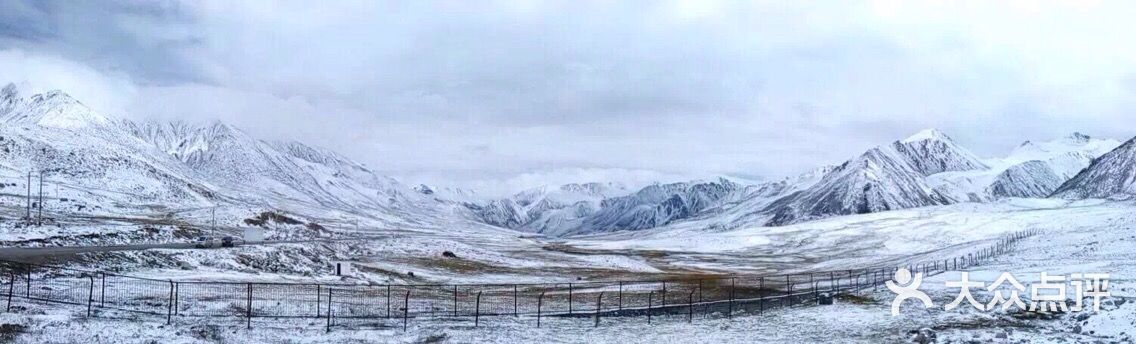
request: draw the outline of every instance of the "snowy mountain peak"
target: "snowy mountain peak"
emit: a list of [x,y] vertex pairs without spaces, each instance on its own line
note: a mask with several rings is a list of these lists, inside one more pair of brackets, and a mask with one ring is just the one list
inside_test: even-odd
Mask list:
[[1062,184],[1053,194],[1053,196],[1072,199],[1122,197],[1130,197],[1136,194],[1136,138],[1133,138],[1111,151],[1093,160],[1091,164],[1071,179]]
[[[1031,160],[1045,160],[1068,153],[1083,153],[1092,157],[1100,156],[1118,146],[1120,142],[1113,139],[1107,139],[1093,138],[1078,131],[1062,138],[1049,141],[1027,141],[1017,147],[1009,154],[1005,160],[1012,163],[1019,163]],[[1078,170],[1086,166],[1078,166]]]
[[19,89],[13,84],[8,84],[0,94],[0,115],[5,123],[29,125],[65,129],[77,129],[91,127],[102,127],[112,123],[109,119],[97,113],[69,95],[61,91],[53,91],[34,95],[26,99],[21,99]]
[[9,83],[4,87],[0,90],[0,100],[17,99],[19,94],[19,90],[17,86],[13,83]]
[[1065,140],[1072,142],[1081,143],[1087,143],[1091,138],[1090,136],[1083,134],[1079,132],[1073,132],[1073,133],[1065,137]]
[[892,144],[893,148],[917,171],[926,176],[942,172],[955,171],[980,170],[989,168],[980,159],[968,150],[957,144],[945,134],[935,129],[926,129],[903,140],[897,141]]
[[900,141],[900,142],[905,143],[910,143],[923,141],[930,140],[936,140],[951,141],[951,138],[941,131],[937,129],[930,128],[928,129],[924,129]]

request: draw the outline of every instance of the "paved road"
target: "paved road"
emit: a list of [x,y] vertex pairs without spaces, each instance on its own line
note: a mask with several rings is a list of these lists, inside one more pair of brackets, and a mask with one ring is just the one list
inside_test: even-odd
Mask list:
[[[40,257],[94,252],[137,251],[151,249],[222,249],[218,244],[211,248],[197,248],[193,242],[181,242],[179,243],[139,244],[103,246],[65,246],[43,247],[6,247],[0,248],[0,260],[15,260]],[[327,243],[343,241],[359,241],[388,239],[394,236],[370,236],[361,237],[326,239],[313,239],[269,241],[237,242],[237,246],[248,245],[266,245],[322,242]]]

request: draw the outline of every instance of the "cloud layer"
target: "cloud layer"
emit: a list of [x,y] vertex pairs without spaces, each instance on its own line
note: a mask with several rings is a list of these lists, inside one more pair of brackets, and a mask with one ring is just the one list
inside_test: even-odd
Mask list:
[[701,0],[648,2],[441,1],[437,2],[304,2],[210,1],[124,2],[6,1],[0,4],[0,79],[67,91],[102,111],[133,118],[223,120],[266,138],[291,138],[335,149],[389,174],[411,181],[521,187],[573,177],[623,179],[708,177],[714,175],[777,176],[844,159],[863,150],[931,126],[943,129],[982,155],[999,155],[1025,139],[1047,139],[1075,130],[1127,139],[1136,84],[1136,46],[1126,35],[1136,7],[1126,2],[941,2],[879,1],[734,2]]

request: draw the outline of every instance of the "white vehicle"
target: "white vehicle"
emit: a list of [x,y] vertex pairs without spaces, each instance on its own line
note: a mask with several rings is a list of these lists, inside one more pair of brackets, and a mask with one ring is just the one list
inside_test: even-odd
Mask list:
[[194,243],[194,248],[211,248],[221,246],[222,242],[216,238],[205,236],[200,236]]

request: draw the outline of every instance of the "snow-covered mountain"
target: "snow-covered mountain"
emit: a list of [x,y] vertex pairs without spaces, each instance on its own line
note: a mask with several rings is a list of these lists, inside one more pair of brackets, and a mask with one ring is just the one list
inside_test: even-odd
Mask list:
[[579,184],[568,184],[552,190],[545,187],[527,190],[505,199],[494,200],[484,204],[468,204],[485,222],[504,227],[553,236],[559,236],[628,230],[639,230],[653,228],[675,222],[705,216],[714,216],[723,209],[754,197],[761,193],[777,194],[777,184],[783,189],[788,186],[787,182],[763,184],[762,188],[749,187],[724,178],[712,181],[699,181],[658,184],[653,184],[633,192],[620,185],[595,183]]
[[928,128],[902,140],[874,148],[840,165],[824,167],[801,175],[773,182],[742,185],[728,181],[655,184],[621,197],[608,197],[597,194],[586,203],[549,202],[541,197],[547,193],[541,189],[524,192],[507,199],[493,201],[475,208],[486,222],[499,226],[552,235],[566,235],[654,228],[693,220],[707,227],[724,228],[758,225],[782,225],[835,216],[966,202],[986,202],[1005,197],[1045,197],[1093,159],[1119,143],[1113,140],[1094,139],[1078,133],[1053,141],[1024,143],[1005,158],[981,159],[941,131]]
[[14,178],[31,171],[43,170],[46,178],[55,184],[73,187],[79,194],[67,198],[69,202],[92,203],[75,207],[89,210],[99,206],[112,204],[119,207],[158,205],[168,209],[180,209],[225,204],[321,214],[336,212],[365,216],[387,224],[408,224],[455,215],[453,207],[439,202],[332,151],[308,146],[297,142],[272,142],[256,139],[236,128],[220,123],[202,126],[183,123],[136,122],[109,118],[92,110],[66,94],[58,91],[28,96],[22,95],[17,87],[9,84],[0,91],[1,154],[0,169],[5,177]]
[[554,188],[540,187],[523,191],[506,198],[492,200],[486,203],[466,202],[466,206],[472,209],[485,222],[497,226],[556,236],[567,234],[580,228],[586,220],[601,208],[601,202],[607,199],[624,195],[629,192],[625,186],[617,183],[571,183]]
[[1090,198],[1111,198],[1116,197],[1129,198],[1136,194],[1136,138],[1132,138],[1115,149],[1092,161],[1091,165],[1063,184],[1053,193],[1054,197],[1077,199]]
[[[938,163],[953,160],[946,156],[922,156],[920,152],[940,152],[936,150],[917,150],[899,151],[897,147],[905,146],[903,141],[898,141],[893,145],[874,148],[855,158],[844,163],[824,176],[821,181],[809,188],[789,195],[770,204],[766,211],[773,215],[767,225],[781,225],[839,215],[856,214],[952,203],[952,200],[940,194],[923,181],[923,169],[933,170],[947,165]],[[951,147],[947,145],[933,144],[939,147]],[[930,138],[927,140],[942,140],[939,138]],[[949,165],[955,168],[964,165]],[[960,153],[952,155],[964,156]]]
[[29,171],[44,171],[46,180],[68,188],[51,207],[90,210],[109,206],[127,214],[133,209],[191,209],[226,204],[324,214],[345,213],[372,218],[385,225],[444,224],[471,220],[499,227],[556,236],[648,229],[694,222],[708,229],[759,225],[781,225],[835,216],[965,202],[984,202],[1004,197],[1105,197],[1133,193],[1133,141],[1112,150],[1120,142],[1093,138],[1077,133],[1055,141],[1023,143],[1004,158],[980,159],[941,131],[928,130],[868,151],[837,166],[827,166],[796,176],[746,185],[726,179],[649,185],[636,191],[615,183],[586,183],[529,189],[501,199],[483,199],[471,190],[421,185],[411,188],[332,151],[290,141],[278,142],[257,139],[236,128],[221,123],[207,124],[139,122],[107,118],[60,91],[25,96],[12,84],[0,90],[0,177],[21,178]]
[[985,202],[1006,197],[1045,197],[1099,156],[1120,143],[1109,139],[1097,139],[1078,133],[1056,140],[1044,142],[1025,142],[1004,158],[980,159],[942,132],[929,128],[885,147],[878,147],[842,165],[811,188],[775,201],[765,210],[773,216],[766,224],[779,225],[832,216],[963,202]]
[[1119,144],[1117,140],[1092,138],[1080,133],[1075,133],[1055,140],[1041,142],[1027,141],[1016,147],[1006,157],[986,159],[985,163],[990,169],[965,171],[945,172],[929,176],[927,180],[936,190],[956,200],[983,202],[1005,197],[1044,197],[1055,190],[1060,184],[1071,178],[1090,164],[1093,159],[1107,152]]
[[123,121],[122,125],[137,137],[229,189],[242,190],[238,195],[270,196],[277,200],[282,199],[337,209],[388,211],[420,201],[418,193],[390,178],[376,174],[364,166],[329,150],[310,147],[298,142],[273,142],[258,140],[236,128],[220,123],[204,126],[195,126],[184,123],[139,123]]
[[622,230],[637,230],[658,227],[672,222],[696,217],[704,211],[725,203],[738,201],[745,191],[744,186],[723,178],[715,181],[705,182],[688,182],[650,185],[633,194],[603,200],[600,209],[586,220],[583,226],[576,232],[581,233],[608,232]]
[[997,176],[987,190],[994,197],[1038,198],[1047,196],[1060,185],[1066,179],[1057,174],[1047,163],[1039,160],[1032,160],[1011,166]]
[[112,123],[107,118],[95,112],[63,92],[57,91],[33,95],[27,98],[22,97],[18,88],[13,84],[9,84],[0,90],[0,121],[9,125],[34,125],[38,126],[63,129],[104,128]]
[[952,139],[937,129],[926,129],[907,138],[893,143],[893,147],[913,169],[926,176],[943,172],[981,170],[989,168],[980,159],[968,150],[960,146]]
[[216,187],[208,181],[202,180],[189,168],[172,163],[141,140],[124,131],[111,120],[91,110],[66,94],[58,91],[28,96],[23,96],[15,86],[7,85],[0,93],[0,171],[4,178],[20,178],[30,172],[43,171],[44,179],[64,188],[56,197],[66,201],[48,203],[49,210],[66,210],[87,212],[106,207],[140,208],[152,205],[165,206],[173,205],[196,206],[210,203],[216,196]]

